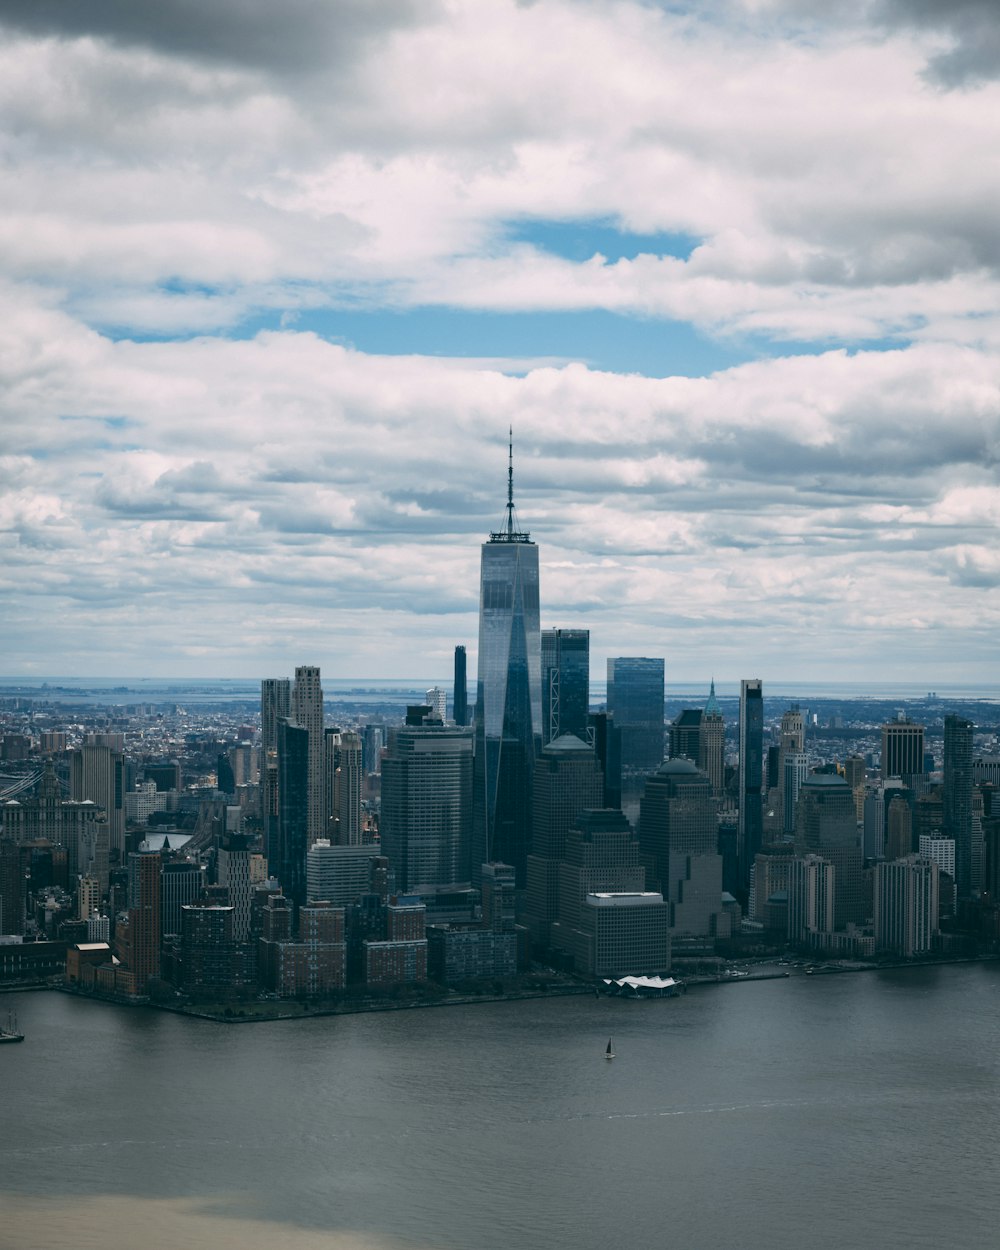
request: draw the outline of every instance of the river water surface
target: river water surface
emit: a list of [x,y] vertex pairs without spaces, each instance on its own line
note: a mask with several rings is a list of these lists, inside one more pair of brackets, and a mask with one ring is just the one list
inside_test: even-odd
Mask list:
[[[681,999],[652,1002],[575,998],[226,1026],[144,1009],[125,1009],[50,993],[3,997],[0,1008],[15,1004],[26,1042],[0,1048],[0,1245],[5,1250],[148,1248],[152,1250],[348,1250],[656,1247],[843,1250],[850,1247],[996,1247],[1000,1237],[1000,963],[769,981],[693,990]],[[602,1055],[611,1034],[618,1057],[609,1064]]]

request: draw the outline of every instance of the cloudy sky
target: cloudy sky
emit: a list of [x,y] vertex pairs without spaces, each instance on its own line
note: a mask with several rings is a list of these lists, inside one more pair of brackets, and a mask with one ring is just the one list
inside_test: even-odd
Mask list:
[[0,0],[0,670],[2,674],[258,676],[318,662],[327,676],[447,676],[455,642],[475,653],[479,544],[503,514],[508,423],[514,427],[518,517],[540,545],[544,625],[589,626],[595,673],[609,654],[663,654],[671,679],[985,681],[994,676],[1000,609],[1000,28],[993,0],[724,0],[692,4],[629,0],[157,0]]

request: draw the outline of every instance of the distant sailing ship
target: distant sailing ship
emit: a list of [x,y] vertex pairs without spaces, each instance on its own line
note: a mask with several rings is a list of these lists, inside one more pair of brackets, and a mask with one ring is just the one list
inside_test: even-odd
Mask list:
[[613,1047],[613,1040],[609,1037],[605,1054],[606,1060],[613,1060],[615,1057],[615,1053]]
[[0,1028],[0,1043],[7,1042],[20,1042],[24,1040],[24,1035],[18,1031],[16,1016],[12,1011],[8,1011],[8,1016],[7,1029]]

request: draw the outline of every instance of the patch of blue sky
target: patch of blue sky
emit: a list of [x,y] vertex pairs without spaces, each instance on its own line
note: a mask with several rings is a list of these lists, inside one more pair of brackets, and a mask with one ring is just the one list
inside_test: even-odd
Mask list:
[[599,370],[655,376],[704,376],[756,357],[759,353],[744,346],[711,339],[686,322],[624,316],[604,310],[494,312],[423,306],[405,311],[322,309],[301,310],[292,321],[277,312],[259,315],[241,324],[236,336],[249,337],[263,329],[309,331],[369,354],[529,360],[579,361]]
[[502,228],[504,242],[528,244],[544,252],[577,262],[587,261],[596,254],[602,255],[610,262],[633,258],[641,254],[672,257],[686,261],[701,241],[697,236],[681,232],[636,233],[619,227],[611,219],[588,219],[559,221],[544,219],[520,219],[503,223]]

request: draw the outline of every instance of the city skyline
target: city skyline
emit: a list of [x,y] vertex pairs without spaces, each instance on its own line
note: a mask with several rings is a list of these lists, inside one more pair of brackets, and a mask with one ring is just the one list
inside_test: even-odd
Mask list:
[[5,314],[0,370],[0,579],[8,675],[133,673],[199,677],[279,673],[305,657],[332,677],[447,675],[457,643],[476,661],[477,547],[501,513],[504,448],[513,423],[520,513],[541,546],[541,628],[589,629],[594,671],[616,654],[664,656],[668,681],[744,677],[973,683],[993,656],[1000,606],[998,279],[992,223],[1000,68],[979,24],[990,8],[857,2],[829,14],[803,0],[721,0],[705,5],[490,1],[350,7],[219,2],[206,14],[178,1],[150,9],[0,5],[10,193],[0,221],[0,297]]

